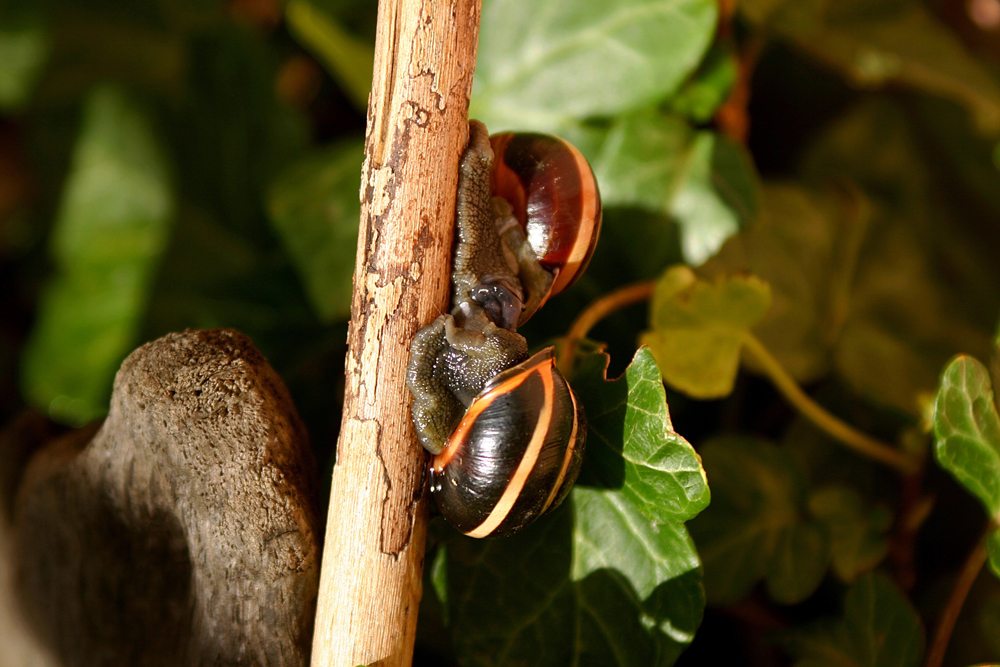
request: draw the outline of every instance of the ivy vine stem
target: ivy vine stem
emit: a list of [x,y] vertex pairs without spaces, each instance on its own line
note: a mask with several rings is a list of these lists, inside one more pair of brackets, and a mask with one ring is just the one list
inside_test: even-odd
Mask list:
[[899,450],[859,431],[827,411],[806,394],[758,338],[749,332],[743,335],[744,349],[759,362],[764,372],[786,399],[804,416],[825,432],[846,446],[868,457],[908,474],[916,468],[917,464]]
[[935,634],[926,660],[925,667],[938,667],[942,664],[951,635],[967,596],[987,558],[987,542],[988,536],[993,526],[991,522],[983,536],[970,554],[956,582],[949,599],[941,614]]
[[613,291],[591,303],[576,319],[571,326],[565,338],[558,357],[558,367],[563,374],[568,374],[573,362],[577,343],[587,335],[590,330],[601,320],[617,310],[634,304],[649,300],[655,291],[656,279],[632,284]]
[[[917,469],[919,463],[906,456],[899,450],[857,430],[827,411],[809,397],[763,344],[751,332],[745,332],[743,339],[744,347],[760,364],[765,373],[787,400],[803,415],[824,431],[848,447],[868,457],[908,474]],[[594,301],[578,316],[569,329],[558,357],[558,366],[563,373],[567,375],[572,365],[577,345],[599,321],[619,309],[650,299],[655,291],[656,281],[650,280],[622,287]]]

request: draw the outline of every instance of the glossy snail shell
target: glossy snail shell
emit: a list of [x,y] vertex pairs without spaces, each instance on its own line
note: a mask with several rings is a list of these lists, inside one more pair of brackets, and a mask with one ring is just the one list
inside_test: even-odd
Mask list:
[[585,443],[586,426],[576,396],[556,367],[552,348],[547,348],[526,361],[494,376],[474,400],[443,450],[431,461],[431,488],[439,509],[446,519],[461,531],[473,537],[504,536],[518,531],[560,503],[568,493],[580,469]]
[[494,154],[491,182],[493,194],[504,198],[510,203],[541,265],[556,276],[549,295],[556,295],[568,288],[585,270],[593,254],[601,227],[602,209],[598,187],[590,166],[578,149],[568,142],[552,135],[533,133],[501,133],[489,137]]

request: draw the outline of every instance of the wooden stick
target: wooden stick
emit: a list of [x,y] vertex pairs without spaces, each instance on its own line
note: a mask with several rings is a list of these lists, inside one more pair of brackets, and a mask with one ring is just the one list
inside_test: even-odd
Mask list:
[[380,1],[372,93],[369,100],[366,155],[362,178],[362,211],[354,285],[342,428],[333,476],[312,655],[312,666],[355,667],[359,665],[399,666],[411,664],[421,588],[427,513],[424,485],[425,456],[415,438],[410,415],[411,398],[404,382],[410,342],[416,330],[447,309],[458,161],[468,138],[467,115],[477,46],[480,0],[384,0]]

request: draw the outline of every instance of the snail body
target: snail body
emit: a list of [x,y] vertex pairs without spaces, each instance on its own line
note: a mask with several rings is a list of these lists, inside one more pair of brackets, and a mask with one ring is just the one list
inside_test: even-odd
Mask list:
[[591,170],[575,147],[548,135],[499,135],[492,144],[482,123],[471,121],[469,145],[461,159],[456,214],[456,242],[452,273],[452,310],[421,329],[412,342],[407,383],[414,397],[413,418],[420,443],[431,453],[431,489],[440,513],[459,530],[475,537],[510,535],[555,507],[566,497],[579,471],[585,444],[585,418],[575,394],[556,366],[552,347],[528,357],[526,341],[515,329],[551,296],[572,284],[588,263],[600,229],[601,204]]

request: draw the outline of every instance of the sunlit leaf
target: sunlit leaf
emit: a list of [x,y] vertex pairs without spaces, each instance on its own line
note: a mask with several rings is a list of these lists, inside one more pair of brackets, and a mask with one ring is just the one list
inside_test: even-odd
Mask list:
[[603,143],[593,150],[592,161],[606,206],[624,206],[645,208],[668,216],[679,224],[682,247],[686,258],[691,264],[699,264],[716,251],[729,236],[756,219],[759,184],[755,169],[745,150],[719,134],[707,131],[695,131],[681,118],[650,110],[620,117],[609,129]]
[[358,191],[363,151],[362,141],[348,141],[302,160],[283,173],[269,190],[268,205],[271,221],[295,262],[316,312],[323,321],[349,317],[360,214]]
[[686,170],[671,204],[670,212],[682,227],[682,242],[686,259],[693,265],[701,264],[718,250],[726,239],[756,219],[759,184],[751,160],[744,149],[723,136],[712,132],[703,131],[696,134],[686,157]]
[[847,583],[853,582],[859,575],[872,569],[884,559],[888,551],[888,541],[885,534],[892,522],[892,514],[884,509],[866,510],[858,493],[850,487],[838,486],[828,486],[810,493],[808,504],[810,514],[823,523],[829,536],[833,570],[841,580]]
[[796,667],[913,667],[920,661],[923,651],[923,632],[920,620],[909,601],[881,574],[870,573],[861,577],[848,591],[845,597],[843,615],[788,634],[787,641],[790,650],[797,658]]
[[942,376],[934,412],[935,450],[938,463],[952,474],[965,488],[982,502],[990,516],[1000,521],[1000,422],[988,371],[982,364],[970,357],[960,356],[947,366]]
[[475,83],[470,115],[483,120],[492,130],[529,128],[553,132],[563,119],[611,115],[645,106],[669,96],[697,66],[708,47],[715,28],[718,7],[712,0],[625,0],[613,3],[566,0],[488,0],[483,5]]
[[587,482],[618,489],[620,494],[654,522],[686,521],[708,506],[709,491],[700,461],[692,446],[673,430],[660,373],[648,348],[640,348],[623,376],[610,382],[605,376],[608,358],[604,353],[589,355],[582,360],[572,376],[572,383],[583,404],[588,424],[587,463],[583,479]]
[[745,597],[756,582],[766,578],[769,593],[778,602],[789,604],[805,600],[818,586],[829,563],[827,538],[821,524],[805,515],[805,488],[793,460],[784,450],[770,443],[739,438],[720,438],[709,441],[700,448],[705,468],[712,485],[713,503],[689,525],[705,567],[705,585],[709,601],[720,603],[736,602]]
[[650,346],[666,381],[673,386],[696,398],[711,398],[724,396],[731,392],[739,366],[740,354],[746,333],[762,319],[770,305],[770,289],[766,283],[752,276],[721,277],[713,282],[700,281],[686,266],[677,266],[668,270],[658,283],[651,306],[650,330],[642,335],[641,342]]
[[674,197],[682,180],[694,132],[688,123],[679,116],[662,114],[652,109],[618,117],[591,158],[596,177],[600,185],[602,200],[606,206],[633,206],[668,214]]
[[26,351],[23,368],[23,390],[32,403],[60,421],[79,425],[106,412],[112,380],[120,362],[132,349],[146,305],[151,278],[167,240],[174,207],[167,164],[160,144],[145,110],[120,89],[108,86],[94,90],[85,105],[82,126],[50,243],[57,269],[42,299],[39,314]]

